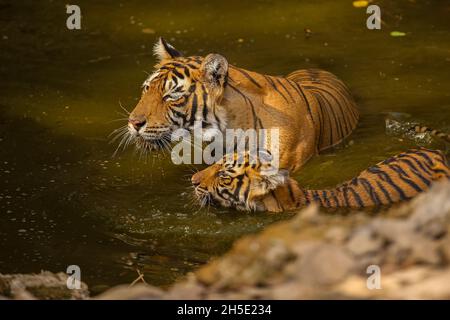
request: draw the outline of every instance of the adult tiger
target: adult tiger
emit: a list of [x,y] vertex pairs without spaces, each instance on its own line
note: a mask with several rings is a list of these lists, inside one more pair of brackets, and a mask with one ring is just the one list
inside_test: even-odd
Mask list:
[[249,211],[267,211],[278,212],[298,208],[313,202],[318,203],[321,207],[334,208],[341,207],[354,208],[375,207],[407,200],[430,187],[435,180],[450,179],[450,169],[442,152],[421,148],[401,153],[375,165],[363,171],[355,178],[332,189],[324,190],[307,190],[300,187],[296,181],[289,177],[286,170],[274,170],[269,161],[263,161],[256,157],[252,163],[247,152],[242,159],[235,154],[233,159],[224,159],[193,175],[191,180],[195,188],[196,195],[203,204],[209,201],[223,206]]
[[279,129],[279,158],[280,167],[293,171],[298,170],[312,155],[338,144],[351,133],[357,124],[359,116],[355,103],[346,86],[331,73],[319,70],[298,70],[285,77],[268,76],[229,65],[226,59],[218,54],[210,54],[205,57],[194,56],[184,57],[161,37],[153,49],[159,61],[155,70],[144,83],[141,99],[129,116],[128,131],[128,139],[135,141],[137,146],[151,150],[157,149],[166,144],[174,130],[180,128],[192,130],[199,124],[202,128],[202,133],[210,136],[228,129]]

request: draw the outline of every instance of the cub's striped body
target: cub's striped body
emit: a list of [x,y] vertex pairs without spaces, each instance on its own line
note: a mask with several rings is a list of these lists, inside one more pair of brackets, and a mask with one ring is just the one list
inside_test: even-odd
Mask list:
[[357,124],[359,115],[354,101],[345,85],[336,77],[328,72],[317,70],[300,70],[292,73],[286,77],[278,77],[266,75],[231,66],[223,56],[216,54],[210,54],[205,57],[184,57],[161,38],[155,47],[155,51],[160,60],[155,71],[144,83],[144,88],[140,101],[130,115],[128,127],[129,132],[128,139],[134,140],[141,147],[152,149],[166,145],[171,133],[178,128],[183,128],[191,131],[200,126],[204,135],[213,136],[219,131],[224,133],[225,129],[279,129],[279,141],[280,167],[293,171],[297,170],[312,156],[339,143],[353,131]]
[[224,206],[250,211],[269,211],[276,212],[298,208],[306,205],[315,202],[323,207],[332,208],[344,207],[349,208],[358,208],[375,207],[392,204],[410,199],[423,191],[428,189],[433,182],[439,180],[450,179],[450,170],[443,152],[422,148],[410,150],[392,157],[363,171],[355,178],[332,189],[322,190],[307,190],[300,187],[296,181],[289,177],[285,170],[275,171],[271,167],[270,163],[258,160],[252,164],[247,155],[242,164],[237,161],[236,155],[233,162],[223,160],[194,175],[191,180],[196,187],[196,195],[204,201],[210,200]]

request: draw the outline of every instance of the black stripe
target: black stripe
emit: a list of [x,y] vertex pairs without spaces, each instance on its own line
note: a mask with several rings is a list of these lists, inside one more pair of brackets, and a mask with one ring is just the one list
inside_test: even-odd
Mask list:
[[195,93],[194,92],[193,96],[191,109],[190,120],[189,122],[191,126],[194,125],[196,112],[197,112],[197,94]]
[[408,176],[404,170],[400,167],[396,165],[391,165],[390,168],[396,172],[397,172],[400,179],[409,185],[415,190],[418,192],[422,192],[423,191],[415,182],[408,178]]
[[386,198],[388,202],[388,204],[392,204],[393,202],[392,198],[390,197],[389,193],[383,186],[380,181],[376,181],[377,185],[381,191],[382,191]]
[[350,207],[348,196],[347,191],[348,193],[348,188],[349,187],[346,186],[342,187],[342,191],[344,196],[344,203],[346,207]]
[[432,168],[433,166],[433,160],[425,153],[421,151],[417,150],[416,150],[414,151],[413,152],[413,153],[419,155],[427,161]]
[[275,78],[276,80],[288,94],[292,101],[295,102],[295,100],[291,94],[289,90],[287,90],[287,89],[282,82],[280,78]]
[[288,83],[299,96],[303,95],[302,94],[299,90],[294,84],[294,81],[287,79],[285,79]]
[[247,184],[247,188],[245,189],[244,196],[245,201],[249,200],[248,199],[250,188],[250,184]]
[[358,204],[360,208],[363,208],[364,206],[364,204],[361,199],[359,195],[352,187],[348,187],[348,191],[349,189],[353,194],[354,198]]
[[208,110],[207,101],[207,93],[205,88],[203,84],[201,86],[203,102],[203,111],[202,113],[204,122],[205,121],[207,121]]
[[377,175],[381,177],[381,179],[388,183],[390,185],[396,190],[399,195],[401,200],[406,200],[410,198],[406,196],[403,191],[398,185],[394,183],[389,175],[378,167],[376,166],[374,166],[369,168],[366,170]]
[[[331,120],[328,115],[330,126],[330,138],[329,136],[330,141],[330,145],[332,145],[334,144],[333,135],[333,127],[331,123]],[[319,92],[317,92],[317,94],[316,98],[318,101],[319,105],[323,105],[327,106],[327,101],[323,101],[321,96]],[[336,130],[339,136],[339,131],[338,122],[333,112],[333,116],[335,120]],[[332,110],[333,109],[330,105],[330,108],[326,108],[327,110],[330,109]],[[322,114],[323,116],[323,112],[322,110]],[[320,108],[321,110],[323,109],[321,108]]]
[[264,75],[264,77],[266,80],[277,93],[283,97],[286,102],[288,102],[288,100],[284,94],[277,88],[275,84],[269,76]]
[[314,118],[313,118],[310,104],[302,88],[301,89],[301,85],[296,82],[295,83],[296,87],[297,86],[301,93],[306,105],[308,113],[314,125]]
[[[326,90],[322,90],[325,92],[332,97],[332,98],[336,103],[340,110],[342,114],[342,116],[346,129],[346,135],[352,130],[352,126],[353,126],[350,120],[347,120],[347,119],[346,115],[348,114],[347,109],[344,113],[344,109],[346,109],[341,104],[338,98],[331,93]],[[349,127],[347,124],[347,122],[350,126],[350,129]]]
[[257,129],[257,124],[259,123],[262,127],[261,120],[257,117],[256,112],[254,106],[251,100],[243,93],[238,89],[232,85],[230,83],[229,85],[230,87],[241,95],[245,102],[251,106],[251,109],[253,117],[253,125],[254,129]]
[[198,69],[198,66],[195,65],[191,63],[188,63],[186,64],[189,68],[194,69]]
[[189,68],[185,67],[184,70],[186,77],[190,78],[188,77],[190,77],[190,73]]
[[401,158],[405,157],[414,161],[421,169],[427,173],[427,174],[432,175],[432,169],[428,164],[424,163],[423,163],[416,158],[409,154],[401,154],[397,156],[400,158]]
[[171,112],[176,116],[180,118],[182,118],[183,122],[183,124],[186,120],[186,115],[183,113],[173,109],[174,108],[170,108]]
[[399,159],[398,161],[405,163],[410,167],[412,173],[414,173],[420,179],[428,186],[430,186],[431,182],[423,176],[417,168],[410,160],[406,159]]
[[322,198],[325,199],[327,209],[328,208],[330,208],[331,207],[328,195],[326,190],[323,190],[322,193]]
[[180,108],[185,106],[187,102],[187,99],[186,98],[181,101],[180,99],[180,102],[176,103],[173,103],[169,106],[172,108]]
[[287,184],[287,186],[290,198],[293,203],[295,203],[295,198],[291,184],[291,180],[289,180]]
[[234,67],[231,66],[233,69],[241,73],[242,74],[256,86],[259,88],[262,88],[262,86],[252,77],[246,72],[244,70]]
[[324,206],[321,198],[320,195],[319,195],[317,190],[313,190],[312,192],[313,196],[313,198],[315,201],[320,203],[320,206],[324,207],[322,206]]
[[370,197],[375,206],[379,206],[381,203],[381,202],[375,190],[371,184],[367,179],[363,178],[359,178],[358,180],[360,181],[364,188],[367,193]]
[[336,193],[333,189],[331,192],[333,199],[335,202],[337,207],[341,206],[340,205],[339,199],[338,198],[336,194],[337,190],[336,189]]
[[178,78],[176,77],[172,77],[172,79],[175,84],[174,86],[176,87],[178,84]]
[[311,202],[309,198],[310,198],[308,193],[307,190],[303,189],[302,190],[302,191],[304,195],[305,199],[305,203],[307,204],[311,204],[309,203]]
[[284,211],[284,209],[282,205],[279,201],[275,194],[275,193],[272,189],[271,194],[273,198],[274,198],[276,202],[278,207],[283,211]]
[[[318,109],[320,110],[320,115],[318,111],[318,115],[317,113],[319,120],[319,133],[318,137],[319,141],[318,145],[321,145],[322,136],[324,123],[322,107],[322,101],[319,99],[317,99],[318,105]],[[314,91],[314,96],[316,96],[316,94]]]
[[164,67],[173,68],[177,67],[180,68],[184,68],[184,65],[177,62],[171,62],[166,64],[165,63]]
[[[216,193],[219,195],[225,200],[234,199],[234,195],[226,188],[222,188],[221,193]],[[229,197],[224,197],[224,195],[225,194]]]
[[[340,104],[336,98],[330,93],[326,90],[320,89],[315,89],[321,91],[322,90],[323,92],[328,94],[336,103],[339,109],[341,114],[340,121],[338,122],[341,128],[341,132],[342,136],[341,139],[345,137],[351,130],[348,126],[347,124],[347,120],[345,116],[345,114]],[[324,95],[322,95],[323,99],[327,101],[331,109],[332,108],[333,108],[332,104],[329,101]],[[343,133],[342,128],[342,121],[345,127],[345,133]]]
[[[338,79],[333,79],[336,81],[334,81],[330,83],[326,81],[315,82],[317,83],[315,84],[321,85],[333,91],[338,95],[341,96],[346,106],[349,110],[351,114],[354,121],[357,122],[357,121],[359,117],[355,112],[356,112],[356,107],[353,99],[351,95],[348,90],[347,88],[342,89],[342,84],[341,86],[341,90],[335,87],[340,85],[343,82],[337,80]],[[323,90],[326,91],[328,90]]]
[[[344,133],[342,131],[342,127],[338,118],[335,113],[333,108],[330,105],[330,108],[329,108],[333,116],[335,125],[336,127],[337,134],[341,136],[341,140],[343,136],[344,138]],[[331,130],[331,137],[333,136],[333,130]],[[330,137],[331,141],[333,141],[333,138],[331,138]],[[331,119],[330,120],[331,122]]]
[[434,173],[440,173],[444,175],[445,175],[445,176],[450,178],[449,172],[445,170],[439,169],[434,169]]
[[237,186],[234,192],[234,195],[235,199],[240,200],[239,197],[239,193],[241,189],[242,188],[244,175],[242,174],[243,175],[236,176],[237,182]]
[[174,118],[172,114],[168,113],[167,114],[167,115],[171,123],[178,125],[180,125],[180,122],[179,124],[178,119]]
[[177,77],[181,79],[184,79],[185,77],[184,75],[179,72],[175,69],[172,69],[171,72]]

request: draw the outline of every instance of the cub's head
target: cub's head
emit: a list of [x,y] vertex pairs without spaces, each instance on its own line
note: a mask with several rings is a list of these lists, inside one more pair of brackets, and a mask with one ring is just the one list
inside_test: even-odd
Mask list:
[[194,56],[190,57],[185,57],[171,45],[162,38],[160,38],[153,49],[158,61],[154,71],[144,82],[141,97],[134,110],[130,113],[128,121],[128,138],[136,142],[137,146],[149,150],[158,149],[168,144],[172,132],[177,129],[183,129],[192,130],[195,125],[205,129],[222,130],[224,125],[221,121],[220,115],[214,108],[221,99],[228,72],[228,62],[223,56],[216,54],[210,54],[205,57]]
[[257,210],[258,201],[277,187],[286,183],[288,178],[288,171],[283,169],[278,169],[272,166],[270,162],[271,158],[265,159],[261,156],[252,158],[246,152],[245,155],[239,156],[235,153],[234,155],[226,156],[223,159],[192,176],[191,181],[195,189],[195,194],[202,205],[209,204],[217,204],[226,207],[231,207],[241,210]]

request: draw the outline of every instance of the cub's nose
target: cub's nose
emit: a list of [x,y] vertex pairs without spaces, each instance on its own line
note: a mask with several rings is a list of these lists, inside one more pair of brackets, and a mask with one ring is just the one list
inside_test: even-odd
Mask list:
[[134,117],[130,117],[128,121],[133,127],[135,130],[139,131],[146,123],[146,119],[144,116],[138,117],[140,116],[136,117],[132,116]]
[[195,187],[199,185],[200,185],[201,181],[201,176],[200,172],[198,172],[194,174],[191,178],[191,182]]

